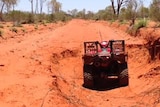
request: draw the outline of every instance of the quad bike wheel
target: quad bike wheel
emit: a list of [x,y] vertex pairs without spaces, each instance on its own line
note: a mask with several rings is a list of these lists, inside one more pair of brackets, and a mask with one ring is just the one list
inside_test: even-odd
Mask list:
[[119,78],[119,85],[122,86],[128,86],[129,82],[128,73],[128,69],[125,69],[120,73]]
[[84,83],[83,86],[87,88],[93,88],[94,83],[93,82],[93,77],[92,70],[92,66],[90,65],[84,65],[83,70]]

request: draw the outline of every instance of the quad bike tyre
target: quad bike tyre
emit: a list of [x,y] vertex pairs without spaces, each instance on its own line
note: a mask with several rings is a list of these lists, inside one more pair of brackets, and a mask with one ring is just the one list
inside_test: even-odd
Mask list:
[[83,70],[84,83],[83,86],[87,88],[93,88],[94,86],[93,79],[92,66],[90,65],[84,65]]
[[129,82],[128,73],[128,69],[124,69],[119,75],[119,85],[122,86],[128,86]]

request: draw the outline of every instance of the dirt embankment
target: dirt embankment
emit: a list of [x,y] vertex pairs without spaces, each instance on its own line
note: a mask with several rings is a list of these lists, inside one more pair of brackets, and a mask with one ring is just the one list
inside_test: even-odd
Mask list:
[[[9,38],[0,41],[0,59],[0,106],[5,107],[74,107],[103,107],[101,106],[110,107],[130,107],[134,106],[143,107],[160,107],[160,89],[159,85],[160,77],[160,67],[158,60],[154,62],[149,60],[150,58],[147,49],[143,45],[145,41],[141,38],[135,37],[137,38],[132,37],[121,30],[108,26],[108,23],[104,22],[100,22],[79,20],[72,20],[72,21],[59,25],[51,25],[44,26],[39,30],[29,31],[23,35],[17,35],[11,38],[7,37]],[[125,87],[117,88],[108,90],[100,91],[86,89],[81,85],[83,84],[82,59],[81,59],[83,52],[83,42],[86,41],[98,40],[101,41],[101,39],[105,40],[112,39],[125,39],[127,44],[132,44],[133,46],[127,47],[128,54],[128,58],[130,82],[129,86]],[[133,44],[141,44],[138,46]],[[101,33],[102,38],[100,36]]]

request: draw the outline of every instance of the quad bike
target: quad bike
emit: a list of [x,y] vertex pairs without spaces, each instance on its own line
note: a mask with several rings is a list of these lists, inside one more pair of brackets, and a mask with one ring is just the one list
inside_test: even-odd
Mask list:
[[116,82],[117,82],[118,86],[127,86],[129,83],[128,74],[127,57],[127,53],[125,53],[125,41],[123,40],[112,40],[108,41],[104,41],[100,43],[98,41],[84,42],[84,54],[82,58],[83,60],[83,73],[84,81],[83,86],[87,88],[104,88],[108,85],[106,84],[110,84],[112,80]]

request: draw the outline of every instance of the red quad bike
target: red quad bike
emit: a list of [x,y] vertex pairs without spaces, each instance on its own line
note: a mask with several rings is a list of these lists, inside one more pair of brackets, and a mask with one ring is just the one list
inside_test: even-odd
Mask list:
[[126,86],[129,84],[128,73],[127,56],[128,56],[126,52],[125,54],[125,41],[123,40],[112,40],[108,41],[104,41],[100,43],[99,41],[84,42],[84,54],[82,58],[83,60],[83,73],[84,81],[83,86],[87,88],[93,89],[94,88],[104,88],[113,83],[117,82],[117,85],[120,86]]

